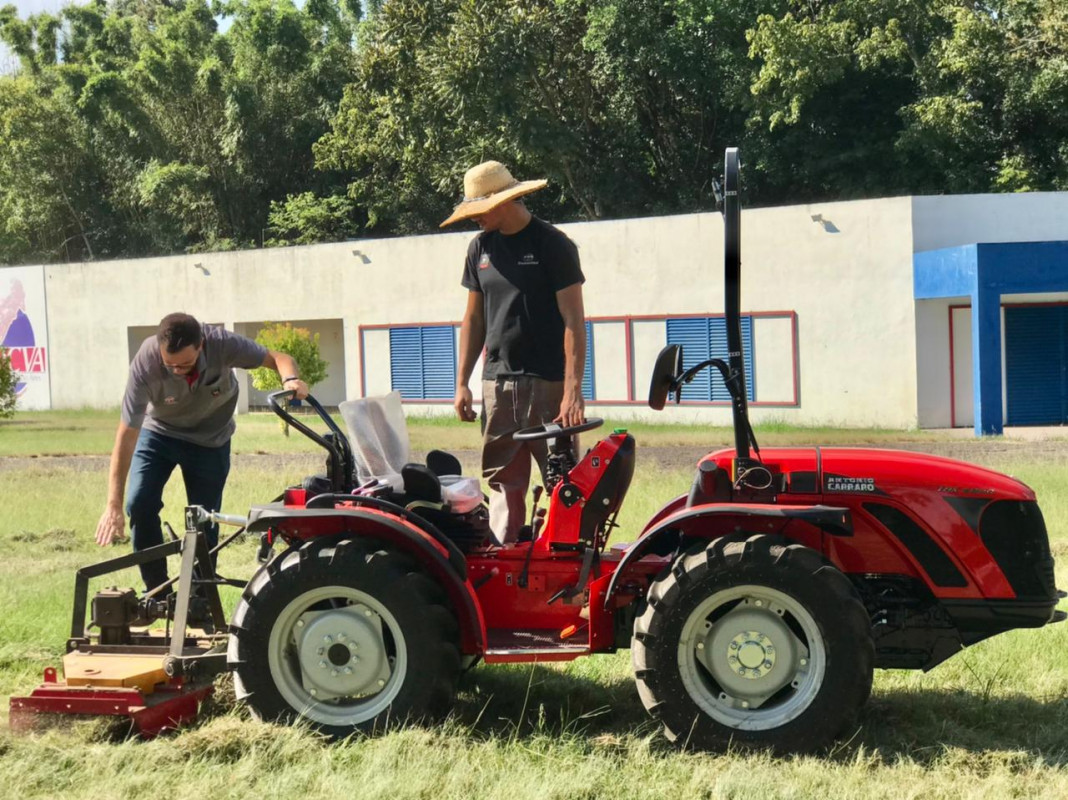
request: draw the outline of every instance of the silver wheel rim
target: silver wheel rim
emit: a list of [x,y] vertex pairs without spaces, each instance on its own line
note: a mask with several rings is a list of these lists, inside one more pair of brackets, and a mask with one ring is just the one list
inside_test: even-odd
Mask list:
[[407,670],[407,650],[401,628],[393,614],[373,596],[348,586],[323,586],[306,592],[293,599],[282,611],[271,630],[268,646],[268,664],[275,684],[285,701],[298,713],[316,723],[333,726],[353,726],[372,719],[385,710],[399,693]]
[[754,584],[721,590],[702,601],[685,622],[678,646],[678,661],[682,683],[698,706],[718,723],[739,730],[758,731],[776,729],[801,715],[811,704],[822,686],[826,670],[826,648],[813,616],[800,602],[780,591]]

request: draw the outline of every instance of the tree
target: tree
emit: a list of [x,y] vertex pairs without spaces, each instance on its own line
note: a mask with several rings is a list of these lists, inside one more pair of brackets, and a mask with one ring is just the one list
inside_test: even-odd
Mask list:
[[[308,191],[323,196],[342,193],[344,182],[334,173],[314,169],[311,146],[325,132],[352,71],[353,8],[325,0],[312,0],[299,10],[291,0],[234,0],[216,9],[205,0],[129,0],[112,4],[95,0],[63,9],[61,26],[41,15],[20,21],[10,6],[0,12],[0,36],[19,56],[23,72],[13,78],[0,78],[0,206],[0,256],[5,262],[68,260],[251,246],[263,240],[271,204]],[[216,10],[229,15],[233,24],[224,34],[217,31]]]
[[314,146],[319,167],[352,173],[349,194],[366,215],[371,231],[401,233],[432,230],[454,204],[465,168],[491,157],[506,162],[517,176],[548,176],[552,188],[534,201],[558,218],[595,218],[698,210],[711,206],[709,183],[724,145],[737,143],[743,131],[748,82],[746,18],[777,2],[753,0],[741,6],[721,0],[497,0],[488,4],[451,0],[398,0],[384,5],[359,28],[356,73],[327,134]]
[[18,374],[12,369],[10,359],[6,349],[0,346],[0,418],[9,418],[14,415],[16,403],[16,389]]
[[[520,177],[548,177],[551,188],[530,199],[534,211],[560,221],[708,210],[724,146],[740,145],[747,163],[747,202],[782,203],[914,193],[1068,189],[1068,6],[1060,0],[578,0],[309,0],[299,9],[293,0],[93,0],[60,12],[19,19],[12,5],[0,9],[0,38],[20,60],[19,74],[0,77],[0,260],[7,263],[103,258],[341,239],[363,232],[391,235],[432,231],[457,200],[464,170],[488,157],[502,160]],[[215,19],[220,12],[232,22],[222,33]]]
[[951,34],[934,43],[920,73],[922,97],[902,111],[908,125],[899,143],[903,153],[928,165],[928,185],[951,191],[1031,191],[1068,189],[1068,6],[1058,0],[1004,0],[984,5],[952,5],[942,11],[951,28]]
[[[96,249],[94,243],[106,223],[107,211],[96,199],[100,183],[89,148],[89,131],[73,109],[71,94],[64,85],[53,78],[33,78],[21,75],[0,80],[0,261],[7,263],[37,262],[92,257]],[[43,93],[42,84],[50,88]]]
[[344,195],[332,195],[320,198],[309,192],[289,196],[285,202],[272,201],[268,229],[274,235],[265,241],[266,246],[297,245],[339,241],[354,237],[359,231],[359,225],[355,218],[355,209],[353,201]]
[[761,15],[750,35],[751,54],[761,66],[753,87],[755,105],[749,128],[758,139],[758,182],[771,199],[843,198],[925,192],[980,192],[1022,189],[1060,189],[1068,186],[1068,130],[1068,9],[1059,0],[1003,0],[980,4],[955,0],[915,0],[905,3],[882,0],[845,0],[833,3],[792,3],[784,16]]
[[[296,362],[302,380],[310,387],[326,379],[328,363],[320,357],[319,334],[311,334],[307,329],[294,327],[289,323],[266,323],[254,340],[271,351],[289,354]],[[250,370],[253,380],[253,386],[260,391],[274,391],[281,388],[280,376],[272,369],[260,368]]]

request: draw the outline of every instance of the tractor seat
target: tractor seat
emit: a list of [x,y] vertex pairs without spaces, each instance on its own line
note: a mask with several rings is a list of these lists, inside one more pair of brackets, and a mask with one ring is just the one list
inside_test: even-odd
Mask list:
[[[440,505],[444,504],[447,510],[457,514],[464,514],[474,510],[483,500],[478,480],[474,478],[462,476],[459,462],[453,455],[438,451],[433,451],[428,456],[426,466],[414,463],[407,464],[402,469],[403,493],[408,503],[420,502]],[[449,469],[449,472],[438,472],[434,468]]]
[[439,450],[430,451],[424,464],[410,463],[410,447],[400,392],[394,391],[384,396],[359,398],[339,404],[339,409],[348,430],[359,485],[371,485],[387,499],[426,519],[464,550],[478,546],[489,536],[488,515],[477,478],[463,478],[460,461],[454,456]]
[[[488,510],[484,504],[478,480],[456,474],[436,475],[431,467],[412,463],[404,466],[401,471],[403,482],[403,495],[397,500],[411,511],[431,523],[454,543],[464,553],[483,547],[489,539],[490,533]],[[428,457],[428,463],[443,463]]]

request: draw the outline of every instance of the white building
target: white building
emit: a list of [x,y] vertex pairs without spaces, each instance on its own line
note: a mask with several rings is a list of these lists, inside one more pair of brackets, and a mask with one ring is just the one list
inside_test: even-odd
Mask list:
[[[1005,424],[1063,424],[1068,415],[1068,192],[1009,195],[911,197],[744,210],[742,218],[742,303],[753,421],[899,428],[965,426],[992,433]],[[0,269],[0,342],[38,360],[36,393],[26,392],[25,407],[116,407],[122,394],[130,356],[166,313],[179,310],[253,337],[264,321],[290,321],[319,333],[331,376],[312,391],[326,404],[401,388],[410,411],[451,413],[459,321],[466,297],[459,283],[467,244],[474,232],[465,232],[290,248]],[[591,345],[586,385],[591,413],[619,418],[655,416],[644,403],[656,353],[668,342],[684,342],[687,364],[716,354],[723,326],[722,222],[717,213],[561,225],[580,247]],[[717,380],[690,386],[682,404],[655,415],[658,420],[730,422],[726,393]],[[242,407],[264,403],[261,394],[248,389]],[[25,300],[17,307],[16,282]]]

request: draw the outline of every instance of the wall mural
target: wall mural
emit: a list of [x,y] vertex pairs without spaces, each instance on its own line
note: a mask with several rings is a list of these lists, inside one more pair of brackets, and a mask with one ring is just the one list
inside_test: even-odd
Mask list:
[[15,267],[0,270],[0,345],[8,354],[13,370],[20,375],[16,386],[17,408],[22,410],[50,408],[50,389],[48,369],[47,326],[43,267]]

